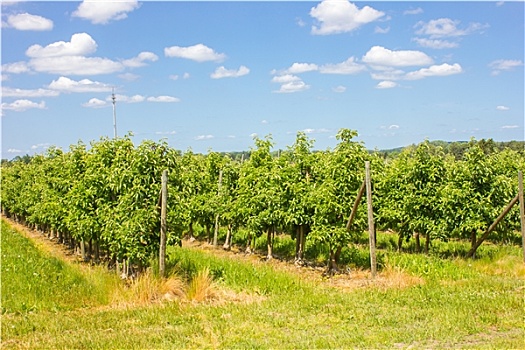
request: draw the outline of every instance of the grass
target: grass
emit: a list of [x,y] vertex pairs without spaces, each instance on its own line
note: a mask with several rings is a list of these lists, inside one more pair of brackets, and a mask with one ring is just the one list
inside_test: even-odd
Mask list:
[[[496,251],[475,261],[384,251],[384,266],[375,281],[370,279],[366,271],[356,270],[349,275],[326,280],[319,274],[295,271],[293,267],[283,267],[277,263],[269,263],[242,255],[226,257],[210,252],[195,249],[168,247],[168,271],[183,281],[184,294],[174,302],[158,302],[158,293],[140,292],[149,302],[121,304],[110,301],[115,287],[104,289],[108,296],[94,299],[80,307],[78,301],[64,308],[40,307],[31,311],[20,311],[4,313],[2,317],[2,348],[124,348],[129,349],[172,348],[474,348],[497,348],[520,349],[524,347],[525,331],[523,320],[525,271],[520,250],[515,247],[496,247]],[[192,280],[198,290],[212,289],[215,299],[199,303],[185,302]],[[85,271],[74,270],[73,274],[79,273],[87,284],[70,292],[69,298],[85,298],[95,292]],[[158,291],[165,281],[150,274],[139,289]],[[18,275],[2,276],[2,300],[4,304],[4,284],[10,284]],[[349,282],[367,282],[343,288],[335,282]],[[21,246],[6,246],[2,240],[2,254]],[[21,254],[20,262],[25,251],[15,251],[15,256]],[[7,229],[2,226],[2,237]],[[391,285],[382,282],[394,280]]]

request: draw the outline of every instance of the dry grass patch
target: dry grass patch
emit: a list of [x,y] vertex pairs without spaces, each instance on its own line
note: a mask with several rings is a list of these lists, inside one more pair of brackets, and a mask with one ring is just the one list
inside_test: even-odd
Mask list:
[[372,277],[370,270],[354,270],[347,274],[336,275],[326,281],[331,286],[344,291],[350,291],[363,288],[376,288],[384,290],[393,289],[402,289],[417,285],[424,284],[424,280],[420,277],[409,274],[401,270],[401,269],[390,266],[386,266],[384,269],[376,274],[375,278]]

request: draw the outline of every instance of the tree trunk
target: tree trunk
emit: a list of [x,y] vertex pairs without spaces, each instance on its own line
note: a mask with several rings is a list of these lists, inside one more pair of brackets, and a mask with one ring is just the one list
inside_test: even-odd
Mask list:
[[270,227],[267,231],[267,260],[271,260],[273,257],[273,238],[272,240],[273,229],[271,228]]
[[212,243],[211,240],[211,231],[210,224],[208,223],[206,223],[206,227],[207,241],[208,244]]
[[332,249],[330,247],[330,256],[328,266],[328,268],[326,272],[327,275],[331,276],[338,272],[339,270],[336,259],[336,252]]
[[397,250],[399,252],[403,251],[402,250],[403,236],[400,232],[398,235],[398,239]]
[[299,225],[297,229],[296,246],[296,263],[300,263],[299,264],[303,262],[304,253],[305,233],[306,228],[305,225]]
[[249,234],[247,238],[247,242],[245,252],[247,254],[252,254],[253,252],[251,248],[252,234]]
[[213,245],[215,248],[218,244],[218,240],[219,222],[219,214],[216,214],[215,221],[214,230],[213,241]]
[[193,223],[194,222],[190,221],[189,226],[189,241],[192,242],[195,240],[194,235]]
[[429,254],[430,238],[430,233],[426,233],[425,248],[425,254],[427,255]]
[[416,251],[417,253],[421,253],[421,250],[420,237],[419,233],[415,233],[416,247]]
[[471,240],[471,250],[474,251],[472,255],[472,258],[475,258],[475,249],[477,241],[477,234],[476,230],[473,230],[471,233],[470,242]]
[[227,233],[224,245],[223,244],[223,249],[228,250],[232,249],[231,248],[231,242],[232,226],[230,223],[228,226]]

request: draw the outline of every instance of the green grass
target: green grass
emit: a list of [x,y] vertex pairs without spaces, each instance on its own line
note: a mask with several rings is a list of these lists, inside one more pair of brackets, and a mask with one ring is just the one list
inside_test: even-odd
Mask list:
[[55,312],[90,307],[108,302],[107,291],[104,287],[109,285],[110,279],[106,273],[95,273],[88,275],[83,274],[80,270],[38,249],[26,238],[14,230],[2,220],[1,225],[1,276],[2,280],[1,291],[2,313],[22,313],[42,311],[50,311]]
[[[81,308],[75,307],[78,303],[57,310],[43,306],[30,312],[5,313],[2,319],[2,348],[122,348],[131,349],[170,348],[426,348],[503,348],[520,349],[524,347],[525,331],[523,319],[525,270],[519,248],[499,247],[495,253],[473,261],[454,258],[446,259],[418,254],[398,253],[386,250],[384,271],[376,283],[369,280],[369,286],[356,288],[343,292],[321,278],[306,278],[302,275],[280,269],[262,261],[218,256],[208,252],[184,248],[169,247],[168,270],[190,280],[207,267],[220,288],[253,297],[221,303],[174,302],[122,307],[103,305],[104,301],[95,300]],[[379,279],[388,277],[387,271],[399,272],[400,278],[414,276],[422,282],[403,287],[381,287]],[[89,283],[82,289],[76,289],[77,297],[93,293]],[[2,285],[10,283],[18,275],[3,276]],[[8,253],[2,240],[2,254]]]

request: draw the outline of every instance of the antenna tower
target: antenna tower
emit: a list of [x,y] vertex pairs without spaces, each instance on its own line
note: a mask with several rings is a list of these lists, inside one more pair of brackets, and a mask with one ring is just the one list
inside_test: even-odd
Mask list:
[[115,140],[117,137],[117,132],[116,115],[116,98],[114,92],[114,87],[112,90],[112,95],[113,113],[113,119],[114,135]]

